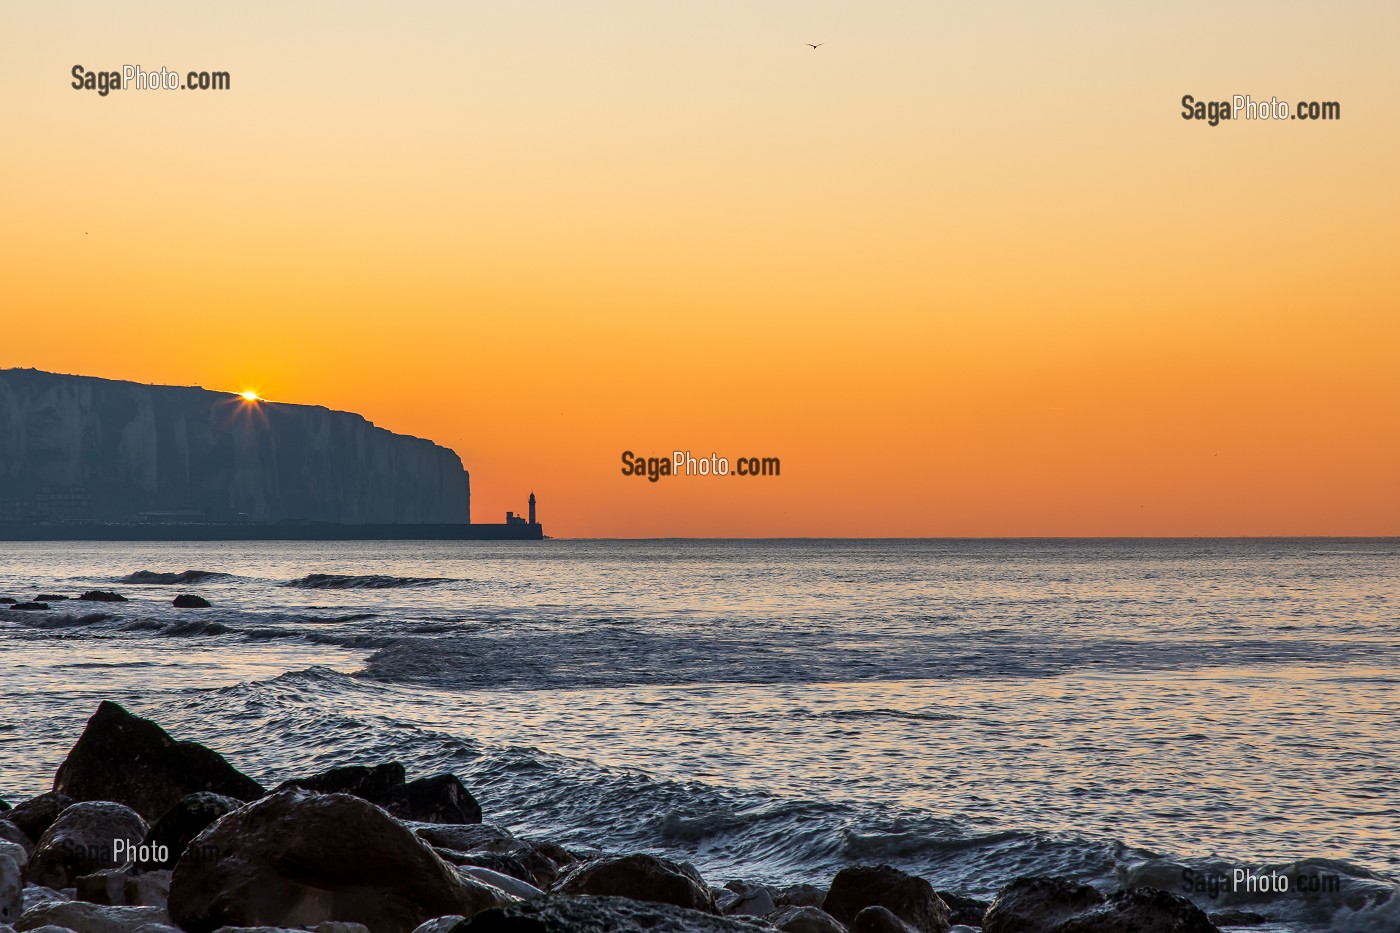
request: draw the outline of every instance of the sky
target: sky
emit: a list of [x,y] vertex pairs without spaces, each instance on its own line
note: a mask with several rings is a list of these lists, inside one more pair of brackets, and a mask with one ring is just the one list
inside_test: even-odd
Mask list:
[[[472,473],[474,520],[497,521],[535,491],[547,534],[569,536],[1400,535],[1400,60],[1394,53],[1400,7],[1391,2],[1063,3],[793,2],[249,2],[240,3],[6,4],[0,14],[6,141],[0,156],[0,365],[237,391],[358,412],[385,427],[453,447]],[[781,458],[780,478],[622,476],[622,451],[667,458],[675,451]],[[1340,102],[1341,120],[1206,123],[1182,118],[1181,97],[1226,101],[1234,96]],[[95,93],[70,87],[74,67],[229,71],[230,90]]]

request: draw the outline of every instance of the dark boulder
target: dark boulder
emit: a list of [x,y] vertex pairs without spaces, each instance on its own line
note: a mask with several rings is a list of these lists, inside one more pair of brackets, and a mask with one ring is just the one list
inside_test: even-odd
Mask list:
[[867,907],[876,906],[885,908],[913,929],[922,933],[946,933],[950,925],[948,908],[938,896],[929,882],[887,865],[847,867],[838,873],[823,903],[823,910],[850,927],[858,913]]
[[406,771],[400,762],[389,762],[371,767],[359,765],[339,767],[307,777],[288,780],[277,787],[274,792],[295,789],[307,790],[322,793],[347,793],[375,803],[383,801],[390,791],[406,783]]
[[82,601],[103,602],[127,602],[127,598],[115,592],[109,591],[92,590],[84,592],[77,598]]
[[802,883],[787,886],[779,889],[775,897],[775,902],[778,907],[791,906],[821,908],[828,890],[811,884]]
[[717,913],[713,893],[693,869],[662,858],[641,854],[597,858],[580,862],[559,877],[551,889],[552,893],[630,898],[634,900],[666,904],[709,913]]
[[199,596],[191,594],[181,594],[176,596],[172,602],[173,607],[177,608],[194,609],[198,609],[211,608],[209,601]]
[[450,929],[450,933],[759,933],[770,928],[754,920],[720,916],[661,903],[641,902],[627,898],[594,896],[566,897],[548,895],[484,911],[459,922]]
[[983,925],[984,933],[1050,933],[1061,922],[1103,903],[1104,896],[1095,888],[1058,877],[1019,877],[1001,890],[987,911]]
[[0,605],[13,605],[18,602],[15,598],[9,597],[0,597]]
[[148,819],[158,818],[188,794],[203,791],[216,793],[246,801],[258,798],[265,792],[260,784],[233,768],[221,755],[197,743],[175,740],[154,722],[132,715],[115,703],[103,701],[55,776],[54,789],[78,800],[112,800],[128,805]]
[[1111,894],[1104,903],[1066,920],[1053,928],[1053,933],[1221,933],[1203,911],[1181,895],[1159,889],[1140,887]]
[[766,918],[773,927],[786,933],[846,933],[846,927],[824,911],[816,907],[808,906],[789,906],[780,908]]
[[979,927],[983,925],[986,912],[990,905],[988,902],[946,891],[938,891],[937,894],[949,909],[949,920],[951,924]]
[[[173,868],[192,840],[222,816],[243,806],[243,801],[223,795],[207,792],[197,792],[184,797],[152,823],[144,841],[153,856],[139,863],[143,871]],[[163,854],[163,858],[155,857],[156,853]]]
[[481,823],[482,811],[479,803],[455,775],[445,773],[394,786],[377,802],[395,816],[406,821],[445,824],[464,824]]
[[31,840],[37,841],[60,814],[75,802],[72,798],[62,793],[49,792],[26,800],[1,815],[0,819],[8,820],[20,829]]
[[22,611],[46,611],[51,608],[48,603],[38,602],[21,602],[10,605],[10,609]]
[[27,882],[55,889],[70,888],[78,877],[121,865],[125,862],[124,853],[118,853],[118,846],[137,845],[146,835],[147,825],[137,812],[121,804],[108,801],[89,801],[74,804],[63,811],[37,841],[30,856],[26,877]]
[[914,933],[913,928],[884,906],[872,905],[859,910],[850,926],[851,933]]
[[330,920],[362,923],[377,933],[407,933],[425,921],[448,914],[471,915],[509,900],[501,891],[464,878],[407,828],[367,801],[346,794],[319,794],[293,790],[276,793],[226,815],[193,841],[174,870],[169,900],[170,914],[188,933],[210,933],[223,925],[308,927]]
[[34,843],[32,839],[10,820],[0,819],[0,842],[7,842],[15,844],[21,847],[27,855],[32,850]]
[[34,597],[34,602],[53,602],[64,601],[69,599],[68,595],[56,594],[39,594]]
[[1269,922],[1265,915],[1252,911],[1236,908],[1229,908],[1207,914],[1208,919],[1218,927],[1233,926],[1257,926]]

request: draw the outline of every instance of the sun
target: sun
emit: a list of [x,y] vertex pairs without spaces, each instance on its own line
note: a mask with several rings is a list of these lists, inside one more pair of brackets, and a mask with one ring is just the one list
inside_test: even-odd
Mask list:
[[252,390],[248,390],[241,393],[240,394],[243,399],[248,402],[253,402],[260,401],[261,399],[257,392]]

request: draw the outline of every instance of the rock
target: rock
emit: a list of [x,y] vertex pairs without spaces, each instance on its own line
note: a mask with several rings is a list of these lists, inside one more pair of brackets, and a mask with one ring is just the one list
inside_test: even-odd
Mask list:
[[720,916],[661,903],[643,902],[621,897],[567,897],[546,895],[540,898],[519,902],[479,913],[449,928],[450,933],[759,933],[770,928],[751,920]]
[[1065,921],[1053,928],[1054,933],[1221,933],[1203,911],[1181,895],[1155,888],[1137,887],[1111,894],[1105,902]]
[[173,599],[172,604],[174,608],[197,609],[211,608],[211,604],[205,598],[192,594],[180,594]]
[[428,921],[416,928],[412,933],[447,933],[465,919],[459,915],[449,915]]
[[0,842],[7,842],[17,845],[24,850],[26,859],[28,854],[33,849],[33,842],[28,835],[12,822],[4,819],[0,819]]
[[949,909],[949,919],[951,924],[978,927],[983,925],[986,912],[990,905],[988,902],[950,892],[938,891],[937,894]]
[[1268,922],[1268,918],[1261,914],[1248,910],[1232,908],[1208,913],[1208,919],[1218,927],[1233,926],[1250,926],[1261,925]]
[[246,801],[258,798],[265,792],[260,784],[233,768],[221,755],[197,743],[172,739],[158,724],[133,715],[115,703],[103,700],[55,776],[54,790],[67,794],[76,800],[111,800],[129,805],[148,820],[158,818],[187,795],[201,791],[213,792]]
[[49,792],[24,801],[5,813],[1,818],[17,826],[29,839],[37,841],[59,815],[76,801],[62,793]]
[[938,896],[929,882],[887,865],[847,867],[838,873],[823,903],[823,909],[842,923],[851,925],[860,911],[871,906],[883,907],[919,933],[946,933],[950,925],[948,908]]
[[416,822],[444,824],[472,824],[482,822],[482,812],[479,803],[453,774],[442,774],[399,785],[389,790],[379,803],[392,814],[404,820]]
[[524,842],[505,829],[492,824],[480,823],[462,824],[434,824],[414,827],[414,833],[432,845],[461,852],[485,852],[508,853],[515,852]]
[[724,893],[716,898],[716,905],[720,913],[728,915],[765,916],[778,909],[774,897],[775,891],[765,886],[738,881],[731,881],[725,885]]
[[77,598],[82,601],[103,602],[127,602],[127,598],[115,592],[109,591],[92,590],[84,592]]
[[16,599],[9,597],[0,597],[0,605],[13,605],[17,603]]
[[[152,824],[144,840],[151,852],[151,857],[142,861],[139,866],[143,870],[172,869],[193,839],[220,817],[243,806],[243,801],[211,792],[197,792],[183,797]],[[165,858],[159,858],[163,851]]]
[[[369,929],[362,924],[337,921],[325,921],[310,929],[315,933],[370,933]],[[284,927],[262,926],[225,926],[218,929],[215,933],[305,933],[305,928],[292,929]]]
[[10,606],[11,609],[22,611],[45,611],[51,608],[48,603],[38,602],[19,602]]
[[0,853],[0,925],[12,925],[20,918],[23,903],[24,883],[21,865],[8,854]]
[[833,917],[817,907],[807,906],[791,906],[780,908],[766,918],[776,929],[791,933],[846,933],[846,927]]
[[642,854],[587,859],[570,868],[554,884],[551,891],[558,894],[624,897],[639,901],[668,904],[709,913],[718,913],[711,892],[697,873],[668,860]]
[[1058,877],[1033,876],[1017,878],[999,892],[986,913],[983,925],[984,933],[1048,933],[1064,920],[1101,904],[1105,898],[1095,888]]
[[69,929],[75,933],[135,933],[142,928],[152,924],[169,925],[171,919],[163,909],[156,907],[129,907],[98,905],[79,901],[65,901],[48,903],[27,909],[16,926],[18,931],[33,931],[46,925],[52,925]]
[[35,596],[34,602],[51,602],[64,601],[69,599],[68,595],[56,594],[40,594]]
[[827,890],[811,884],[794,884],[779,889],[775,897],[775,903],[778,907],[789,906],[809,907],[820,908],[826,897]]
[[278,786],[275,791],[299,789],[325,793],[347,793],[375,803],[382,801],[391,790],[406,783],[406,771],[400,762],[390,762],[371,767],[358,765],[335,768],[309,777],[289,780]]
[[23,893],[23,902],[25,910],[38,905],[58,901],[68,901],[73,899],[62,892],[50,888],[32,884],[26,884]]
[[[411,831],[372,804],[346,793],[325,795],[293,790],[274,794],[226,815],[195,839],[174,870],[169,901],[171,915],[188,933],[207,933],[225,925],[259,925],[308,926],[328,920],[359,922],[378,933],[407,933],[427,920],[448,914],[470,915],[509,900],[502,892],[462,877]],[[191,857],[196,852],[215,851],[216,858]]]
[[27,866],[29,853],[23,846],[18,843],[7,840],[0,840],[0,857],[10,858],[23,872]]
[[142,872],[126,879],[124,891],[124,903],[129,906],[158,906],[163,908],[167,906],[172,874],[170,870],[156,870]]
[[472,866],[459,866],[458,870],[462,874],[478,882],[489,885],[515,897],[522,898],[529,898],[539,896],[543,893],[539,888],[527,882],[487,868]]
[[860,909],[850,926],[851,933],[913,933],[913,928],[884,906],[873,905]]
[[560,846],[520,839],[503,829],[487,824],[434,824],[415,827],[415,833],[435,847],[444,858],[458,865],[477,865],[517,877],[543,889],[551,887],[557,879],[562,869],[577,862],[576,858]]
[[118,858],[116,842],[129,842],[134,846],[146,835],[147,825],[137,812],[121,804],[107,801],[88,801],[74,804],[63,811],[38,840],[30,857],[27,880],[40,885],[60,889],[73,885],[77,878],[103,869],[118,867],[124,860]]
[[126,881],[132,877],[130,866],[104,869],[75,879],[76,899],[92,903],[116,906],[126,906],[125,891]]

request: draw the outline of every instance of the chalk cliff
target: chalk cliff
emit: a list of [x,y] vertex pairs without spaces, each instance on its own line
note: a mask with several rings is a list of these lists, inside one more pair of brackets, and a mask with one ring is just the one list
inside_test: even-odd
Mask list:
[[19,369],[0,369],[0,520],[170,521],[181,520],[316,521],[350,523],[437,523],[470,521],[469,476],[455,452],[423,439],[391,433],[355,414],[306,405],[246,401],[235,395],[191,387],[156,386]]

